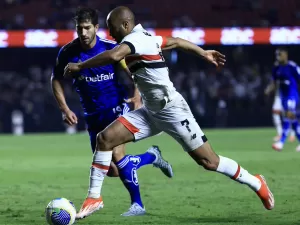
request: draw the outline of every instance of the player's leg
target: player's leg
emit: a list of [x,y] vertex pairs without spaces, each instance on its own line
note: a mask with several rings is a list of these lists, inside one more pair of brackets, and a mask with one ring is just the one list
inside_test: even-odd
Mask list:
[[[88,132],[89,132],[90,141],[92,153],[94,153],[96,148],[96,139],[98,133],[100,133],[93,130],[89,130]],[[112,177],[119,177],[119,174],[118,169],[112,160],[110,167],[108,171],[107,176]],[[114,154],[116,154],[116,157],[112,157],[115,158],[120,157],[121,153],[123,155],[125,154],[118,151]]]
[[[108,171],[110,163],[112,159],[112,153],[114,148],[118,146],[134,140],[142,139],[152,135],[157,134],[152,131],[148,121],[145,117],[145,112],[141,109],[128,113],[124,116],[120,118],[112,123],[105,129],[97,135],[97,141],[95,154],[94,154],[92,166],[90,172],[90,183],[88,192],[88,196],[77,215],[77,219],[81,219],[91,214],[101,208],[101,204],[98,202],[102,202],[101,194],[101,190],[104,179]],[[125,117],[130,116],[136,123],[129,122]]]
[[[156,166],[156,161],[158,161],[161,157],[161,155],[158,147],[155,147],[151,146],[145,153],[137,155],[125,155],[125,153],[124,148],[116,148],[113,152],[112,160],[107,176],[112,177],[119,177],[119,173],[118,168],[116,165],[117,164],[124,158],[128,156],[130,160],[135,166],[138,169],[142,167],[143,166],[151,164],[155,166]],[[90,129],[89,133],[92,152],[94,153],[96,146],[96,137],[99,132],[91,131]],[[165,174],[166,176],[170,177],[173,175],[170,170],[162,170]]]
[[135,216],[136,215],[142,215],[146,212],[145,211],[141,198],[137,172],[137,165],[136,161],[130,159],[134,156],[129,155],[125,155],[125,145],[121,145],[116,147],[115,147],[113,151],[113,156],[115,163],[116,161],[116,166],[119,171],[120,178],[127,189],[130,195],[131,199],[131,204],[136,204],[140,207],[135,207],[137,208]]
[[[297,109],[298,101],[295,99],[289,99],[287,102],[287,111],[285,112],[285,116],[290,122],[292,126],[293,131],[294,131],[297,138],[300,143],[300,128],[297,116]],[[299,145],[296,149],[296,151],[300,151],[300,147]]]
[[204,167],[205,169],[223,174],[236,181],[242,184],[245,184],[255,191],[263,203],[266,209],[271,210],[274,206],[275,201],[273,195],[269,189],[265,180],[262,175],[255,175],[250,174],[247,170],[242,167],[235,161],[229,158],[222,156],[216,154],[212,149],[209,143],[207,141],[194,150],[188,152],[191,157],[200,165]]
[[289,142],[294,142],[295,140],[296,133],[295,132],[293,129],[291,129],[289,135]]
[[[111,162],[110,168],[107,175],[109,176],[110,172],[112,176],[118,174],[118,175],[129,193],[131,198],[131,205],[130,209],[126,212],[121,215],[124,216],[131,216],[144,215],[146,211],[142,202],[140,193],[140,189],[138,179],[138,175],[137,171],[141,166],[140,164],[146,165],[148,164],[152,164],[157,167],[158,162],[165,163],[161,156],[158,146],[153,146],[148,149],[147,152],[139,155],[125,155],[125,145],[121,145],[113,148],[113,162]],[[167,177],[172,177],[173,175],[172,169],[170,165],[168,165],[167,169],[164,167],[159,167],[164,173]]]
[[90,169],[90,180],[88,192],[88,196],[87,197],[76,216],[76,219],[82,219],[90,215],[94,212],[102,208],[103,208],[103,201],[101,196],[101,192],[102,186],[104,179],[108,172],[112,159],[113,149],[118,146],[134,140],[133,134],[129,131],[118,121],[115,121],[100,133],[97,134],[96,141],[96,150],[94,153],[92,165]]
[[[145,153],[137,155],[130,155],[130,156],[129,160],[133,162],[136,166],[137,170],[138,169],[146,165],[153,164],[155,167],[157,163],[156,163],[158,160],[159,162],[162,157],[158,146],[151,146]],[[130,109],[133,109],[133,105],[127,103],[123,103],[122,106],[123,106],[123,110],[121,115],[124,115],[129,112],[133,110]],[[166,171],[162,170],[165,174],[166,176],[171,177],[170,171]]]
[[297,131],[298,125],[298,121],[296,117],[296,111],[297,101],[294,99],[287,99],[282,101],[282,105],[284,110],[283,115],[283,122],[282,129],[283,127],[282,135],[280,141],[277,142],[272,145],[272,148],[277,151],[281,151],[283,148],[285,142],[290,130],[291,125],[297,136],[298,137]]
[[[290,111],[288,112],[287,113],[287,117],[290,118],[291,123],[294,134],[297,138],[299,142],[300,140],[300,128],[298,119],[296,115],[296,111]],[[296,151],[300,151],[299,145],[296,149]]]
[[[140,215],[145,214],[145,210],[142,203],[138,181],[136,170],[137,170],[136,164],[129,160],[130,155],[125,155],[125,145],[121,145],[114,148],[113,152],[112,161],[110,165],[109,169],[106,176],[113,177],[119,177],[128,191],[130,195],[132,203],[136,202],[140,207],[135,210],[135,215]],[[92,149],[93,153],[96,148],[96,139],[98,132],[93,131],[89,131],[90,140]],[[101,198],[99,198],[100,201],[99,208],[102,208],[104,206],[103,202]],[[151,154],[154,158],[155,160],[155,155]]]
[[276,129],[277,134],[274,138],[275,143],[276,142],[280,140],[282,133],[282,123],[281,118],[282,106],[281,102],[280,97],[276,95],[274,98],[274,100],[272,108],[272,116],[274,125]]
[[275,142],[280,140],[282,133],[282,126],[281,115],[281,111],[277,111],[273,110],[272,114],[274,126],[275,126],[277,134],[274,138],[273,140],[275,141]]
[[174,100],[173,106],[161,111],[159,114],[155,115],[155,121],[157,125],[181,144],[182,146],[197,163],[206,169],[211,171],[215,171],[223,174],[240,183],[246,184],[257,193],[266,208],[271,210],[274,206],[274,199],[272,194],[269,190],[264,178],[260,175],[253,176],[246,170],[240,166],[233,160],[222,156],[218,156],[212,149],[208,142],[206,137],[200,128],[192,114],[189,107],[184,99],[182,97]]

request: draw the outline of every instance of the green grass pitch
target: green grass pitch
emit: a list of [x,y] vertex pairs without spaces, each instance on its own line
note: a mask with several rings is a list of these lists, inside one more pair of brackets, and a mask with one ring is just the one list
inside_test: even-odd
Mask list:
[[[134,144],[127,144],[127,153],[133,154],[142,153],[152,144],[156,144],[160,146],[163,152],[163,156],[172,163],[175,174],[174,179],[168,179],[156,168],[149,166],[141,168],[138,172],[142,196],[147,212],[147,216],[126,218],[119,215],[129,208],[129,195],[118,178],[106,178],[102,192],[105,205],[104,209],[77,223],[86,225],[105,224],[139,225],[146,224],[191,224],[214,225],[295,225],[300,224],[299,212],[300,206],[300,153],[295,152],[296,143],[287,143],[283,152],[276,152],[271,149],[272,138],[274,134],[274,129],[246,129],[242,130],[207,130],[206,135],[217,153],[234,159],[252,173],[260,173],[265,176],[275,196],[276,204],[274,210],[270,211],[265,210],[255,193],[244,185],[238,184],[222,175],[206,171],[198,166],[183,152],[178,144],[166,135],[157,136]],[[64,197],[73,201],[78,210],[86,194],[88,183],[89,169],[92,157],[87,134],[70,135],[62,134],[46,134],[41,135],[27,135],[19,137],[7,136],[0,136],[0,225],[30,225],[45,225],[44,210],[48,202],[57,197]]]

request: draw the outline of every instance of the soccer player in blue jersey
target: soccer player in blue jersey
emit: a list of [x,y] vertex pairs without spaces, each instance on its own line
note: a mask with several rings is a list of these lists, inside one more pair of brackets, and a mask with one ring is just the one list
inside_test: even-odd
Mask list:
[[[73,85],[80,97],[80,101],[84,110],[85,120],[88,128],[92,150],[94,153],[96,146],[96,135],[117,118],[130,110],[129,105],[123,101],[129,97],[124,88],[118,83],[116,65],[108,65],[89,69],[83,70],[73,76]],[[65,66],[70,62],[77,62],[84,61],[104,51],[114,48],[118,44],[108,40],[99,38],[96,34],[98,27],[98,15],[96,10],[89,8],[79,8],[76,13],[75,20],[78,38],[72,41],[60,49],[51,79],[53,93],[63,114],[64,121],[69,125],[73,125],[77,123],[77,117],[69,108],[66,102],[63,90],[62,82]],[[129,192],[131,197],[131,206],[128,211],[121,215],[126,216],[145,215],[145,209],[141,199],[137,174],[136,170],[145,165],[152,164],[161,169],[164,174],[169,177],[173,177],[172,166],[162,158],[159,148],[155,146],[150,147],[144,154],[134,156],[128,155],[125,156],[124,144],[115,148],[113,159],[116,166],[112,163],[109,169],[110,173],[106,175],[119,176],[122,181]],[[132,100],[135,98],[140,99],[136,96],[130,99],[138,108],[139,102]],[[97,207],[103,207],[102,199]],[[127,66],[121,63],[123,68]],[[133,92],[139,95],[138,91]],[[100,169],[107,169],[109,168],[97,168]]]
[[[275,53],[276,57],[276,61],[272,71],[272,75],[273,81],[266,89],[266,94],[268,94],[272,91],[278,89],[281,100],[281,103],[284,111],[283,112],[282,134],[280,140],[274,143],[271,147],[275,150],[280,151],[282,150],[291,126],[300,142],[300,129],[296,113],[297,106],[299,105],[299,91],[298,86],[300,78],[300,69],[296,63],[288,60],[288,51],[284,48],[278,48]],[[300,146],[298,146],[296,150],[300,150]]]

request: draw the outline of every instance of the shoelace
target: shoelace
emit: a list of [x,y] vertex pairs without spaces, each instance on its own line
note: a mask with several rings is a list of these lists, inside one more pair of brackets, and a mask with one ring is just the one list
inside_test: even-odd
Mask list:
[[168,164],[169,166],[168,162],[165,161],[161,159],[159,159],[154,165],[155,167],[162,168],[168,168]]
[[141,211],[141,209],[140,211],[141,207],[135,204],[133,205],[129,208],[130,213],[131,212],[135,212],[133,213],[137,212]]

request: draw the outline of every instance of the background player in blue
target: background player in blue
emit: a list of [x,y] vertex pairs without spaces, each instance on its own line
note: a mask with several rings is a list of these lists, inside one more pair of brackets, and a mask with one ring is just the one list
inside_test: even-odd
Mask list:
[[[281,139],[277,142],[272,145],[273,150],[281,151],[285,142],[291,126],[295,132],[298,139],[300,142],[300,129],[296,113],[297,106],[299,105],[299,91],[298,86],[300,78],[300,69],[296,63],[288,60],[288,51],[284,48],[278,48],[275,53],[276,57],[276,61],[272,71],[272,75],[273,81],[267,89],[267,93],[268,93],[278,88],[281,100],[282,105],[284,110],[283,115],[283,122],[282,127],[283,129]],[[300,150],[300,146],[298,146],[296,150]]]
[[[73,85],[80,97],[80,101],[82,105],[90,137],[92,150],[94,151],[96,146],[96,135],[112,122],[120,115],[129,111],[129,107],[123,100],[128,97],[124,87],[119,84],[116,74],[115,65],[108,65],[106,66],[83,70],[73,77]],[[51,81],[54,95],[63,114],[64,121],[68,124],[72,125],[77,123],[77,117],[69,108],[66,102],[63,90],[62,82],[65,66],[70,62],[84,61],[104,51],[115,47],[117,43],[99,38],[96,34],[98,27],[98,15],[96,10],[89,8],[79,8],[76,13],[75,20],[78,38],[66,45],[59,51],[56,64],[54,68]],[[120,176],[120,178],[129,192],[131,197],[131,206],[128,212],[121,214],[124,216],[130,216],[141,215],[145,213],[145,209],[141,200],[137,175],[136,170],[142,166],[149,164],[159,167],[166,176],[173,177],[172,166],[163,159],[157,146],[153,146],[148,149],[146,153],[140,155],[134,156],[129,155],[125,156],[124,145],[117,147],[113,159],[118,169],[112,163],[110,170],[111,176]],[[140,102],[131,101],[138,105]],[[102,206],[104,201],[99,201]],[[140,94],[136,90],[134,93]]]

